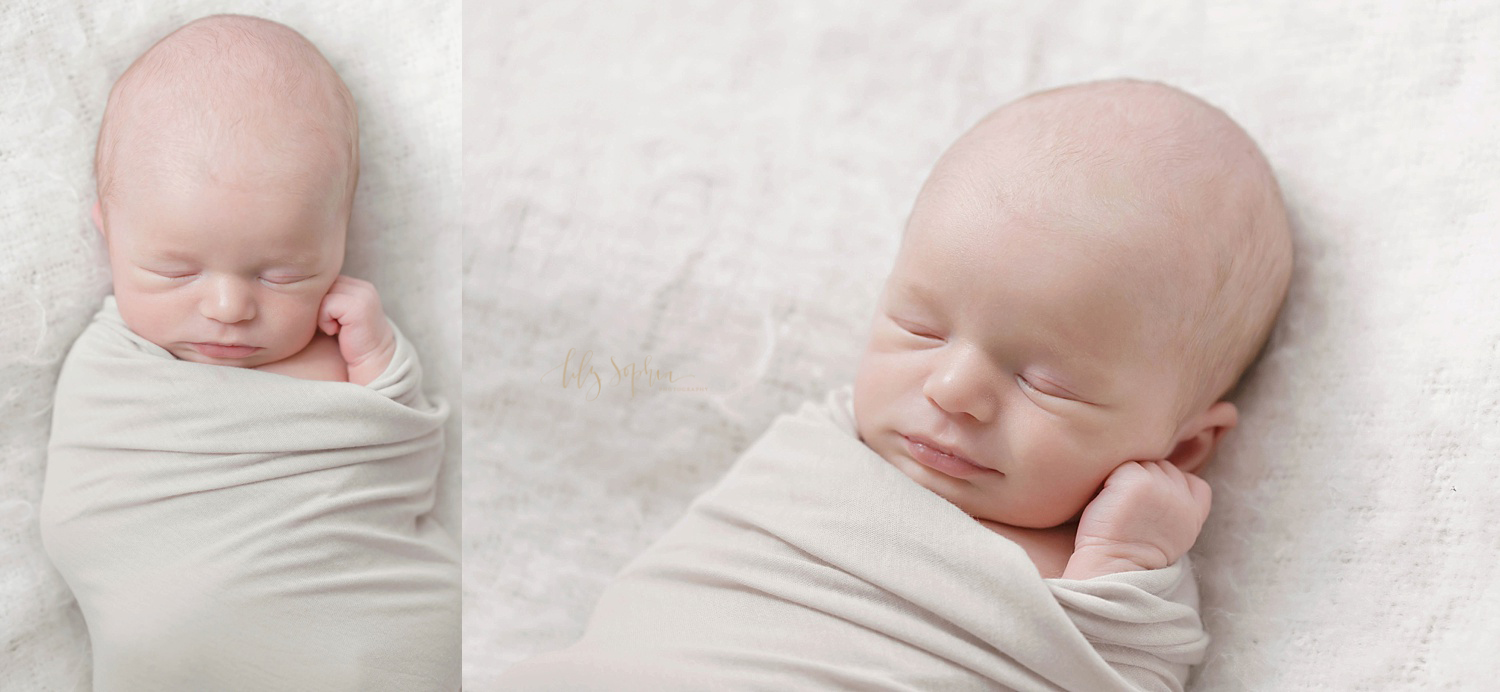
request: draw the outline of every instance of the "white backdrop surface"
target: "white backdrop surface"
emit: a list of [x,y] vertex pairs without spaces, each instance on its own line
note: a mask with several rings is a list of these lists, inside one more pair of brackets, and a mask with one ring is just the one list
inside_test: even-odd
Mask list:
[[[42,487],[52,390],[64,354],[110,289],[102,243],[87,214],[94,199],[91,163],[100,117],[111,85],[135,57],[175,27],[202,16],[224,12],[251,14],[283,22],[303,33],[326,55],[353,92],[361,112],[362,169],[344,272],[376,283],[387,311],[422,354],[428,393],[459,402],[460,350],[461,157],[460,8],[458,2],[328,2],[171,0],[146,4],[8,0],[0,11],[0,281],[0,690],[88,690],[90,673],[86,629],[69,592],[42,552],[35,514]],[[459,529],[459,415],[448,420],[448,451],[440,481],[438,519],[456,533]]]
[[[1500,128],[1500,12],[1489,2],[1166,3],[823,0],[819,2],[516,2],[465,6],[466,683],[479,690],[510,662],[573,642],[610,575],[657,537],[781,411],[850,379],[911,199],[940,150],[989,109],[1033,90],[1116,75],[1167,81],[1223,107],[1261,143],[1287,193],[1299,253],[1290,296],[1270,350],[1240,396],[1242,420],[1207,473],[1216,508],[1195,551],[1213,643],[1194,689],[1474,689],[1500,678],[1500,588],[1492,569],[1500,550],[1500,271]],[[703,390],[673,391],[615,380],[615,368],[645,362]]]

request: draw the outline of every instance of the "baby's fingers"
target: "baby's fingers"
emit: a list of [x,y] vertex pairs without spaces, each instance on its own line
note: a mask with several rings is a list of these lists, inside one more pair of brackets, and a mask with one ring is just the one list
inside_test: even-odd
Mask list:
[[336,335],[340,331],[342,318],[347,314],[347,296],[331,292],[323,297],[319,310],[318,325],[321,330],[329,335]]
[[1106,479],[1106,485],[1123,483],[1128,484],[1149,476],[1145,465],[1137,461],[1128,461],[1116,467]]
[[1211,505],[1211,488],[1203,479],[1195,474],[1184,471],[1176,465],[1166,460],[1149,461],[1141,465],[1150,470],[1155,481],[1163,488],[1172,488],[1173,493],[1185,493],[1192,503],[1199,511],[1200,520],[1206,519]]
[[1174,474],[1175,466],[1166,460],[1151,460],[1137,463],[1147,472],[1150,483],[1158,487],[1168,487],[1179,486],[1183,484],[1180,474]]
[[1191,473],[1183,473],[1187,481],[1188,488],[1199,509],[1200,520],[1205,520],[1210,513],[1212,500],[1212,491],[1210,485],[1200,477]]

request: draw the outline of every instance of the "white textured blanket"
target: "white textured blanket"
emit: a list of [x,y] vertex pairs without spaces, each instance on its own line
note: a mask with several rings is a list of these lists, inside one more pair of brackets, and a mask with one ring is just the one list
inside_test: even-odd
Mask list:
[[917,690],[1182,690],[1191,666],[1202,660],[1208,639],[1199,619],[1197,587],[1186,560],[1165,569],[1078,580],[1043,579],[1021,547],[991,532],[947,502],[912,482],[857,440],[847,387],[774,422],[717,486],[693,502],[684,518],[608,586],[581,641],[573,647],[524,662],[502,677],[499,690],[800,690],[804,689]]
[[431,517],[448,404],[428,402],[421,392],[421,365],[401,332],[392,365],[369,386],[311,381],[251,370],[181,361],[127,329],[111,296],[67,356],[58,385],[40,517],[45,548],[82,608],[93,648],[95,690],[402,691],[457,689],[460,598],[457,545]]

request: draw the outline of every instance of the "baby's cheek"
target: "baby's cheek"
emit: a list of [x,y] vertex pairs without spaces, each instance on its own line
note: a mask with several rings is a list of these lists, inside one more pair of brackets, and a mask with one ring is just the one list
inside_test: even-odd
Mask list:
[[268,303],[267,307],[273,311],[278,334],[291,345],[299,348],[306,345],[316,331],[321,297],[309,292],[305,294],[284,295]]
[[854,386],[855,410],[877,408],[881,402],[888,400],[890,385],[888,357],[872,350],[868,349],[862,355],[857,368]]
[[1056,524],[1066,521],[1076,515],[1088,501],[1097,487],[1092,485],[1097,462],[1086,447],[1065,429],[1039,416],[1016,416],[1008,419],[1013,434],[1007,437],[1012,443],[1014,458],[1019,464],[1018,479],[1025,478],[1032,486],[1024,496],[1034,501],[1031,509],[1039,523]]
[[904,411],[913,412],[912,406],[920,403],[925,396],[923,392],[931,369],[926,354],[921,352],[901,351],[881,351],[870,348],[866,353],[856,380],[856,385],[865,387],[869,390],[871,398],[900,406]]
[[173,301],[164,296],[116,290],[116,301],[122,318],[130,329],[137,334],[158,345],[170,340],[170,327],[187,321],[193,315],[185,314],[184,301]]

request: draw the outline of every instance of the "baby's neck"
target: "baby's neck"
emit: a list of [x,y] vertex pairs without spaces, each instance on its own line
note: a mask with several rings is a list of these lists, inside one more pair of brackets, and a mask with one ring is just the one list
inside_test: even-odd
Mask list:
[[1055,527],[1044,529],[1037,529],[1017,527],[984,519],[976,519],[980,524],[1017,544],[1025,550],[1043,578],[1057,578],[1062,576],[1072,555],[1077,528],[1077,522],[1069,522]]

